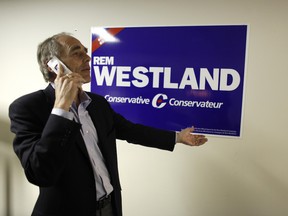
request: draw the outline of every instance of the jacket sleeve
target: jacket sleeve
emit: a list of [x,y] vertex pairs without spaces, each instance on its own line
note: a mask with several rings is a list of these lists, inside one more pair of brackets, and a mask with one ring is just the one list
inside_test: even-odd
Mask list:
[[[10,105],[9,110],[9,115],[11,122],[11,130],[15,135],[13,146],[15,152],[20,160],[25,172],[27,179],[32,183],[39,186],[50,186],[56,183],[65,165],[65,163],[70,147],[76,143],[74,141],[79,131],[80,125],[74,122],[59,116],[54,115],[44,109],[41,109],[41,104],[35,107],[35,101],[33,102],[34,106],[26,100],[22,98],[17,100]],[[38,103],[41,103],[45,101],[38,101]]]
[[121,115],[117,113],[114,112],[114,119],[116,127],[116,137],[119,139],[125,140],[130,143],[138,144],[149,147],[159,148],[159,149],[172,151],[174,150],[175,142],[175,137],[176,133],[173,131],[164,130],[144,125],[134,123],[126,119]]
[[165,130],[159,129],[144,125],[135,123],[128,120],[120,114],[114,111],[110,105],[105,98],[99,95],[89,93],[89,95],[95,103],[95,107],[102,107],[98,109],[101,114],[97,114],[102,116],[97,118],[99,119],[104,118],[106,122],[109,122],[107,129],[107,134],[115,134],[116,139],[125,140],[130,143],[135,144],[144,145],[142,146],[152,147],[165,150],[173,151],[174,149],[176,139],[175,138],[176,132],[172,131]]

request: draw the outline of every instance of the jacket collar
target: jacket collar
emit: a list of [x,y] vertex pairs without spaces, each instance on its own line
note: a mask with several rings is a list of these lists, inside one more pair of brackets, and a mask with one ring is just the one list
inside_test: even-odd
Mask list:
[[43,91],[46,97],[48,104],[53,107],[55,100],[55,90],[51,84],[51,83],[43,90],[45,91]]

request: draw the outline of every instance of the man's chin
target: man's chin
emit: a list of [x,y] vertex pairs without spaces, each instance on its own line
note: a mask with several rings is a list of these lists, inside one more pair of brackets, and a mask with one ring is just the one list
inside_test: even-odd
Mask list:
[[91,80],[90,71],[85,71],[85,73],[81,73],[81,75],[84,80],[83,84],[84,82],[84,84],[87,83],[91,82]]
[[85,84],[92,82],[91,81],[91,77],[90,76],[86,78],[83,79],[86,80],[82,83]]

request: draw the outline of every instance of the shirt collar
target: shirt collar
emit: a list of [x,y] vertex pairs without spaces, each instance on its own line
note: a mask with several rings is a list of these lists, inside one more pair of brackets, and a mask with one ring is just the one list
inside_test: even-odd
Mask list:
[[91,102],[92,100],[89,96],[85,91],[82,91],[81,95],[80,93],[80,104],[83,104],[83,107],[86,109]]

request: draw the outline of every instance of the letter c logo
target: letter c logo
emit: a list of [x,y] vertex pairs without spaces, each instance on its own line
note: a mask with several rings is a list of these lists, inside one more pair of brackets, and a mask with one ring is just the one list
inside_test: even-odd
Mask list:
[[157,109],[163,108],[166,104],[166,102],[164,102],[168,99],[167,95],[160,93],[156,95],[155,95],[152,101],[152,106],[155,108],[159,108]]

